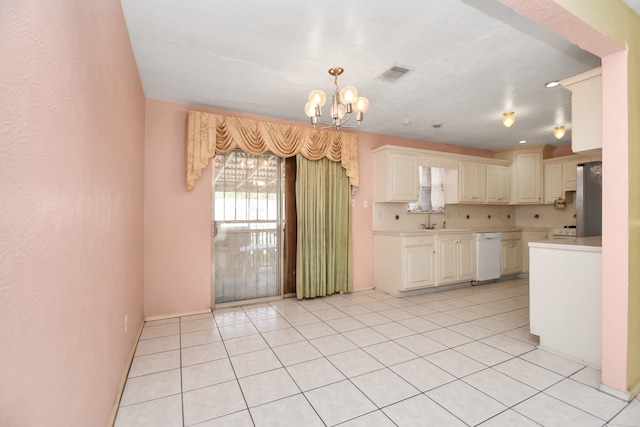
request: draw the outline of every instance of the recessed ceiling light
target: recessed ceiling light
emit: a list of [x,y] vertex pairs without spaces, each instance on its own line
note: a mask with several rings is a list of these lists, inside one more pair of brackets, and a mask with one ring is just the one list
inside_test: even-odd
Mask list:
[[546,89],[547,88],[551,88],[555,87],[559,85],[559,82],[557,81],[552,81],[545,84]]
[[520,139],[519,144],[524,144],[528,141],[524,140],[521,140]]
[[404,119],[402,122],[402,124],[406,126],[411,124],[411,121],[408,119]]

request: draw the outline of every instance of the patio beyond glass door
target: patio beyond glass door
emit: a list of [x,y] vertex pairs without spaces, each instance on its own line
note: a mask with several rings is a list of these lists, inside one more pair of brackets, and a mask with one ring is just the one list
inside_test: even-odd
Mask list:
[[238,151],[216,156],[213,180],[214,192],[212,211],[212,243],[215,296],[215,304],[277,296],[281,295],[282,233],[283,170],[280,158],[271,154],[253,155]]

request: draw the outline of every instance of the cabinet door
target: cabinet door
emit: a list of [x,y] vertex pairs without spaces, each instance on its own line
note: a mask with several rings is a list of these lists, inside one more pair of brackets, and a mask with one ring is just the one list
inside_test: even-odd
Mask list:
[[405,281],[402,288],[404,290],[433,286],[436,284],[435,277],[435,252],[433,244],[426,246],[419,246],[405,247],[404,251],[405,259]]
[[544,167],[544,195],[546,204],[553,204],[556,199],[564,197],[563,184],[563,163],[550,163],[545,162]]
[[601,75],[591,77],[569,88],[572,92],[572,100],[571,104],[572,116],[572,139],[571,143],[572,151],[576,153],[581,152],[596,152],[602,148],[602,88]]
[[510,275],[513,267],[513,260],[514,252],[512,249],[512,241],[509,240],[501,242],[501,276]]
[[562,165],[562,173],[563,191],[575,191],[577,188],[577,166],[579,162],[574,160],[575,161],[564,162]]
[[388,190],[387,201],[410,202],[417,202],[419,191],[418,160],[418,156],[396,153],[388,153],[388,175],[387,180]]
[[473,202],[474,200],[474,194],[473,171],[473,164],[466,162],[460,162],[459,175],[460,173],[459,190],[459,197],[460,201]]
[[522,260],[523,244],[522,240],[516,240],[514,249],[515,251],[514,255],[514,259],[513,270],[514,274],[521,273],[522,271]]
[[541,195],[542,189],[542,153],[520,153],[516,154],[516,203],[542,203]]
[[487,201],[493,203],[508,203],[509,201],[510,182],[509,173],[509,167],[498,165],[487,165]]
[[468,237],[462,237],[457,240],[457,280],[460,281],[473,280],[475,277],[475,242],[472,236]]
[[501,276],[520,273],[522,270],[522,240],[507,240],[502,242],[501,259]]
[[447,236],[438,240],[438,263],[439,267],[438,272],[438,284],[443,284],[455,282],[457,277],[457,239],[451,237],[451,236]]
[[464,162],[460,162],[460,167],[459,171],[460,175],[459,188],[459,197],[460,201],[475,203],[482,203],[486,201],[486,190],[487,174],[486,165],[477,163]]

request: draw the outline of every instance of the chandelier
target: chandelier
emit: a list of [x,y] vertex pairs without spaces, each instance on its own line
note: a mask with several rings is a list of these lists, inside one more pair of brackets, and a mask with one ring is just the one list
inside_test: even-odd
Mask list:
[[[340,67],[334,67],[328,70],[328,73],[334,77],[334,81],[335,89],[332,95],[331,105],[329,113],[330,122],[324,122],[320,120],[322,113],[322,108],[326,102],[326,96],[324,92],[320,90],[314,90],[310,92],[309,97],[304,109],[314,128],[322,129],[331,127],[335,127],[337,130],[341,127],[354,127],[359,126],[363,119],[364,113],[368,110],[369,102],[367,98],[363,97],[359,97],[356,88],[352,86],[345,87],[341,90],[339,89],[337,79],[345,70]],[[347,123],[350,119],[353,112],[356,112],[356,123]]]

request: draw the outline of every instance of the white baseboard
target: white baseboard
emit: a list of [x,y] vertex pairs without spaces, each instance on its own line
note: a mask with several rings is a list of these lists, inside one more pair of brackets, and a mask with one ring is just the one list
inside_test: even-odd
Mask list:
[[113,427],[115,423],[118,411],[128,374],[130,370],[140,337],[144,326],[144,322],[142,322],[139,329],[135,340],[135,344],[130,352],[120,384],[114,405],[112,409],[111,415],[108,426]]
[[204,309],[200,310],[176,313],[161,315],[145,317],[143,321],[153,321],[179,317],[200,314],[211,313],[211,309]]
[[599,388],[600,391],[627,402],[629,402],[635,398],[640,392],[640,383],[629,392],[623,392],[601,384]]

